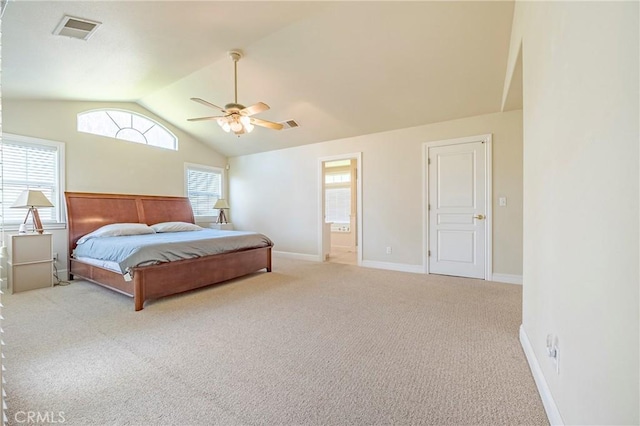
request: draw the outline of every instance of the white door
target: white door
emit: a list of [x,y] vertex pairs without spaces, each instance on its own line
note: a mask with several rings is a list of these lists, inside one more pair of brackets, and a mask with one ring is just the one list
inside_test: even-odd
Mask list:
[[429,165],[429,269],[430,273],[485,279],[486,197],[487,189],[485,185],[486,162],[485,155],[486,145],[481,141],[442,146],[428,148]]

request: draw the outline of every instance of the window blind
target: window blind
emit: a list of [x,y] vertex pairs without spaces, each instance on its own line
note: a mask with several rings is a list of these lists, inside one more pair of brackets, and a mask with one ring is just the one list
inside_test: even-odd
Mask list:
[[222,172],[209,169],[188,166],[187,171],[187,196],[191,203],[194,214],[194,216],[217,216],[217,211],[213,207],[218,199],[221,198],[222,186]]
[[58,178],[59,174],[59,151],[56,146],[29,144],[4,139],[2,146],[2,176],[3,180],[2,201],[4,224],[11,224],[22,223],[27,213],[27,209],[19,208],[11,208],[21,192],[28,189],[41,191],[55,206],[50,208],[38,208],[39,215],[43,223],[58,222],[60,217],[59,188]]
[[341,223],[350,223],[351,205],[351,188],[327,188],[325,194],[326,218],[326,222]]

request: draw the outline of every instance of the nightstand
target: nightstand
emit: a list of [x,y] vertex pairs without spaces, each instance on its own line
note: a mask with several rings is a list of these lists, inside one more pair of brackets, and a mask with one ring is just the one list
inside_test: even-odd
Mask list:
[[233,224],[231,223],[211,223],[210,226],[210,228],[214,229],[223,230],[234,230]]
[[53,276],[52,235],[49,233],[30,233],[24,234],[12,235],[8,247],[9,258],[8,265],[8,286],[11,293],[15,293],[30,290],[49,287],[53,287]]

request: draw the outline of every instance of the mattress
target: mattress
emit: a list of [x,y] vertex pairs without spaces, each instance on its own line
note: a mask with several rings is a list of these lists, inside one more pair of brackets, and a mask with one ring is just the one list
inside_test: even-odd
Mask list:
[[205,256],[264,247],[270,247],[274,245],[270,239],[262,234],[250,232],[204,229],[197,231],[158,233],[143,235],[117,236],[93,238],[77,246],[73,252],[73,258],[112,270],[124,273],[130,272],[132,268],[179,260],[191,259]]
[[116,262],[104,260],[95,259],[87,257],[77,257],[76,260],[95,266],[115,272],[120,273],[124,273],[120,268],[119,264]]

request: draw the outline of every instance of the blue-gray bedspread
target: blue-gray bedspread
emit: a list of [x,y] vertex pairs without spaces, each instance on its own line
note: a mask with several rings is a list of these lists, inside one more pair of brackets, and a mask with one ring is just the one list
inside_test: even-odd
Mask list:
[[105,237],[91,239],[77,246],[73,253],[73,257],[87,257],[103,260],[117,262],[124,273],[134,267],[193,258],[254,248],[267,247],[274,245],[268,237],[258,233],[248,232],[204,229],[196,231],[160,233],[141,235]]

